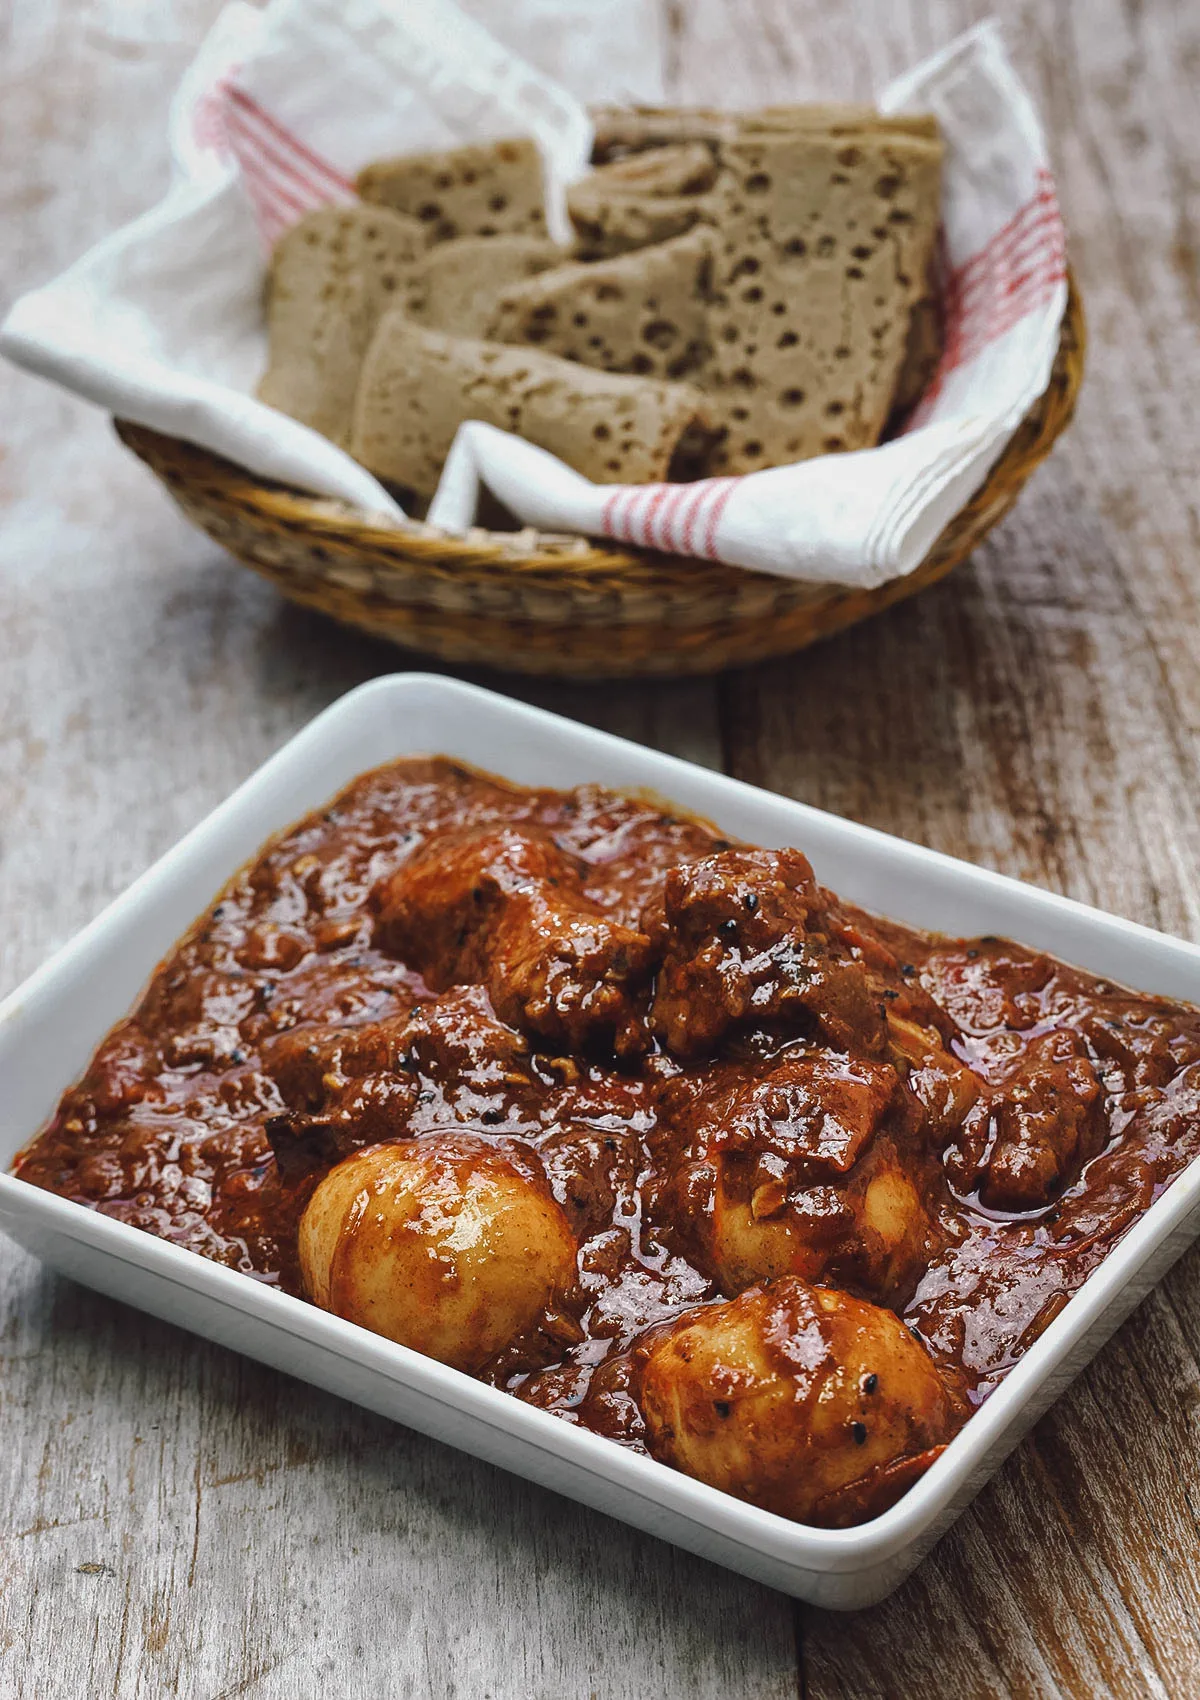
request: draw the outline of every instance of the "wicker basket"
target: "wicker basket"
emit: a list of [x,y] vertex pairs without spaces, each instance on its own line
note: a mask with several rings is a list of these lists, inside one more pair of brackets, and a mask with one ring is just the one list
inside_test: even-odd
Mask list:
[[909,575],[868,591],[799,583],[717,564],[531,531],[451,536],[426,525],[391,530],[362,523],[347,506],[264,481],[194,445],[118,420],[119,436],[161,479],[185,514],[231,553],[271,581],[287,598],[414,650],[454,663],[480,664],[520,673],[587,678],[699,674],[793,652],[918,592],[962,561],[1006,512],[1071,417],[1082,374],[1085,334],[1081,302],[1072,284],[1052,378],[980,489],[940,536],[922,565]]

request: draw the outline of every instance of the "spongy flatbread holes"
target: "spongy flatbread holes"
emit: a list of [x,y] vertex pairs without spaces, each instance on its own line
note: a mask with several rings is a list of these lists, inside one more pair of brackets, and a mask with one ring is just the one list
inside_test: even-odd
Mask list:
[[470,336],[482,336],[503,291],[563,263],[567,251],[547,238],[519,236],[463,237],[436,244],[410,274],[406,308],[412,318],[429,328]]
[[364,201],[384,205],[420,220],[435,242],[462,236],[546,235],[542,165],[536,143],[523,137],[486,144],[473,144],[454,149],[402,156],[368,165],[358,176],[357,189]]
[[381,314],[404,297],[409,269],[426,248],[425,232],[417,222],[382,208],[354,205],[322,208],[307,215],[280,239],[271,258],[267,295],[268,365],[258,387],[259,398],[344,446],[348,442],[354,398],[362,361]]
[[721,148],[725,170],[714,192],[721,241],[715,276],[719,305],[714,317],[714,353],[705,379],[729,432],[716,457],[717,470],[742,472],[876,443],[888,416],[907,346],[912,306],[925,294],[938,217],[942,146],[929,136],[927,122],[897,126],[883,120],[828,129],[795,124],[781,111],[747,123]]
[[364,363],[355,412],[351,452],[375,474],[427,497],[433,495],[458,425],[471,418],[492,424],[549,450],[595,482],[651,482],[667,477],[673,456],[691,429],[708,419],[703,397],[689,386],[596,372],[533,349],[511,348],[425,329],[397,310],[382,319]]
[[550,353],[599,369],[675,380],[694,377],[705,365],[710,351],[708,326],[714,233],[702,228],[667,242],[604,261],[563,265],[503,291],[484,334],[500,342],[535,345]]

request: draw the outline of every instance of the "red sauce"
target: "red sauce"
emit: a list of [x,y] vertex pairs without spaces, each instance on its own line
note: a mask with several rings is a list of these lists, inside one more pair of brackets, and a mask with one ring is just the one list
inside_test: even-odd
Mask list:
[[638,1380],[649,1349],[681,1314],[789,1271],[902,1314],[955,1392],[960,1421],[1002,1378],[1102,1258],[1200,1148],[1200,1011],[1130,992],[1002,939],[946,940],[870,918],[816,887],[798,853],[743,852],[704,824],[588,785],[568,793],[516,789],[443,760],[415,760],[376,770],[277,839],[235,877],[158,970],[135,1012],[117,1027],[14,1169],[24,1179],[301,1296],[297,1222],[323,1174],[363,1145],[457,1131],[533,1150],[579,1244],[579,1277],[567,1328],[523,1335],[483,1368],[485,1380],[634,1448],[646,1444]]

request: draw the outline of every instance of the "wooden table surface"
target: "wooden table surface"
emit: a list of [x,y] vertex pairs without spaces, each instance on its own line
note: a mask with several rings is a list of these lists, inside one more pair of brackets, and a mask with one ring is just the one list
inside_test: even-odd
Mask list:
[[[895,1597],[857,1618],[814,1612],[516,1479],[50,1275],[5,1243],[0,1248],[0,1692],[18,1697],[223,1697],[661,1698],[1200,1694],[1200,1252],[1186,1256]],[[488,683],[785,793],[1185,936],[1200,937],[1200,631],[1198,627],[1200,388],[1200,9],[1184,0],[1013,0],[1001,7],[1011,48],[1045,115],[1092,333],[1092,356],[1077,423],[1006,522],[968,566],[914,602],[799,658],[707,682],[645,687]],[[185,525],[95,411],[6,369],[0,432],[0,992],[11,988],[318,709],[363,678],[407,664],[399,655],[292,609]],[[0,185],[4,303],[150,202],[165,182],[163,115],[177,75],[216,10],[215,0],[10,0],[0,23]],[[663,0],[671,94],[720,101],[863,93],[990,9],[988,0]]]

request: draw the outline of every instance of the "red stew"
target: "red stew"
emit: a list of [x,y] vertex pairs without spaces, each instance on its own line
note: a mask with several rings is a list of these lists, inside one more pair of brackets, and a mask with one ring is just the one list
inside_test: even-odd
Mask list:
[[[821,1522],[859,1521],[896,1495],[1017,1360],[1117,1240],[1200,1148],[1200,1012],[1128,991],[1002,939],[946,940],[871,918],[816,885],[803,855],[733,846],[705,824],[590,786],[567,792],[517,789],[442,760],[410,760],[375,771],[279,838],[233,880],[156,973],[136,1012],[115,1029],[15,1169],[22,1178],[296,1294],[306,1294],[297,1248],[299,1219],[324,1176],[367,1147],[453,1135],[495,1146],[552,1195],[578,1250],[574,1284],[476,1370],[495,1385],[632,1447],[642,1447],[761,1503]],[[948,1392],[950,1414],[896,1430],[866,1473],[841,1464],[808,1499],[782,1496],[727,1446],[738,1402],[769,1373],[731,1348],[704,1370],[703,1419],[726,1450],[715,1460],[682,1444],[698,1406],[644,1395],[646,1363],[667,1338],[679,1356],[658,1378],[701,1372],[681,1320],[717,1316],[770,1342],[770,1375],[802,1376],[809,1423],[824,1397],[796,1352],[831,1293],[849,1295],[850,1340],[883,1311],[902,1317]],[[851,1455],[868,1440],[880,1377],[864,1357],[834,1438]],[[820,1375],[844,1372],[853,1350],[827,1337]]]

